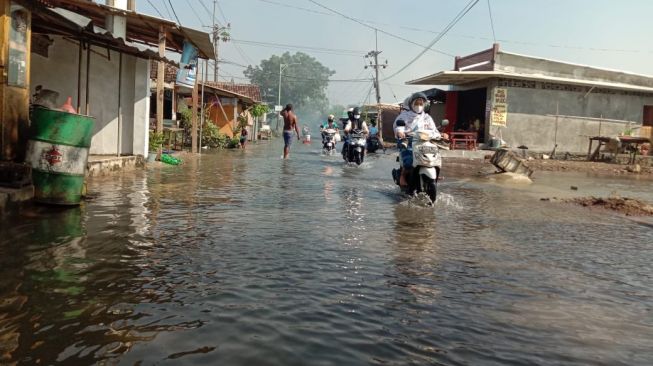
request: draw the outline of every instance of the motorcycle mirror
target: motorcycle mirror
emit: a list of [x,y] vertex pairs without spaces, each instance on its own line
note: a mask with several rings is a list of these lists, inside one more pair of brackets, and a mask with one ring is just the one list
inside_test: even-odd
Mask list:
[[431,113],[430,112],[431,107],[431,103],[426,103],[425,107],[424,108],[424,112],[427,114]]
[[443,119],[441,123],[441,126],[444,127],[448,125],[449,125],[449,121],[447,119]]
[[396,122],[396,126],[401,127],[405,127],[406,125],[405,121],[403,120],[399,120]]

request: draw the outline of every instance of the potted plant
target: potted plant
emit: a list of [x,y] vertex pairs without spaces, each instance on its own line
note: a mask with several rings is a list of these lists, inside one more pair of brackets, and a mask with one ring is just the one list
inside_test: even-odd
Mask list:
[[149,146],[147,162],[154,162],[162,147],[164,141],[164,137],[162,132],[150,131],[149,136]]

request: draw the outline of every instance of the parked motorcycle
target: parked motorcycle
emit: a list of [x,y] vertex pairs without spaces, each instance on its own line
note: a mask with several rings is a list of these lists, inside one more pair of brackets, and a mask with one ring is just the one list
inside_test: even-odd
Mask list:
[[367,141],[367,152],[370,153],[374,153],[379,149],[383,149],[383,147],[378,136],[379,135],[371,135]]
[[343,152],[343,157],[347,162],[351,163],[355,163],[358,165],[362,164],[364,159],[366,143],[366,136],[362,131],[357,129],[352,131],[349,136],[349,142]]
[[323,151],[325,155],[331,155],[335,152],[336,144],[336,138],[335,136],[337,132],[334,128],[328,128],[323,130],[322,129],[323,143]]
[[[399,168],[392,170],[393,181],[400,186],[400,178],[403,169],[408,169],[406,177],[407,186],[403,187],[404,192],[412,196],[416,195],[422,191],[429,197],[431,204],[435,204],[437,192],[437,180],[440,175],[441,165],[441,158],[440,149],[437,143],[442,139],[433,139],[431,131],[416,131],[407,135],[407,137],[400,142],[400,156],[396,158],[400,164]],[[402,121],[398,121],[396,126],[406,126]],[[410,161],[412,156],[412,164]]]

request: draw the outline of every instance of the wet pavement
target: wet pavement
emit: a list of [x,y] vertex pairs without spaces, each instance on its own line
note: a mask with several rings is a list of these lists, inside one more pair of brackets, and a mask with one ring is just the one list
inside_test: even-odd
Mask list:
[[181,166],[156,167],[91,180],[88,187],[95,197],[78,208],[61,210],[32,207],[2,221],[0,241],[0,363],[39,364],[196,364],[263,365],[550,364],[649,365],[653,363],[653,229],[608,212],[543,201],[537,198],[566,192],[570,183],[593,192],[630,189],[652,202],[650,184],[571,178],[572,183],[553,173],[537,174],[534,186],[506,186],[471,177],[463,165],[446,168],[436,208],[428,208],[399,195],[389,176],[395,155],[370,156],[362,167],[345,166],[338,156],[321,157],[316,146],[294,145],[290,161],[282,161],[279,140],[240,150],[210,152]]

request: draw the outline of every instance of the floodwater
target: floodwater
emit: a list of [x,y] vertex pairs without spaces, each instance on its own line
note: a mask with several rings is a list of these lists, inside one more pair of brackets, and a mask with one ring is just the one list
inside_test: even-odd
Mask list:
[[527,188],[508,188],[471,178],[463,171],[444,168],[445,176],[435,208],[428,208],[400,196],[390,178],[394,155],[370,156],[362,167],[344,166],[339,156],[321,157],[315,146],[294,145],[290,160],[282,162],[279,140],[240,150],[211,152],[178,166],[155,167],[92,180],[88,187],[95,197],[78,208],[55,211],[34,206],[2,220],[0,242],[0,364],[54,364],[361,365],[461,365],[653,365],[653,230],[611,213],[538,200]]

